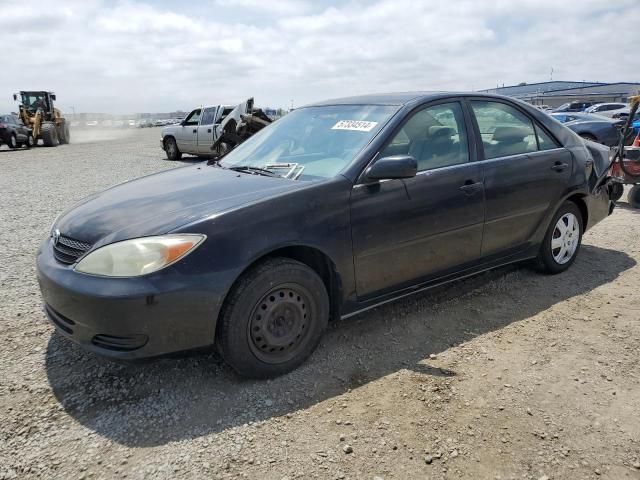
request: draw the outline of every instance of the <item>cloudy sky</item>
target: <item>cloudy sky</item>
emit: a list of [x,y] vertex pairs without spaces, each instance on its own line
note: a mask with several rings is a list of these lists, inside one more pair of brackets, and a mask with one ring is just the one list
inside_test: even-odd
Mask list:
[[3,47],[0,80],[0,112],[16,109],[11,94],[19,89],[46,89],[55,91],[62,110],[120,113],[185,110],[201,104],[236,102],[253,95],[260,106],[296,106],[316,100],[369,92],[417,90],[466,90],[487,88],[500,84],[547,81],[552,67],[554,80],[640,81],[637,53],[631,48],[619,48],[625,41],[625,23],[638,16],[638,0],[414,0],[335,1],[331,0],[183,0],[143,1],[57,0],[53,2],[0,0],[0,43]]

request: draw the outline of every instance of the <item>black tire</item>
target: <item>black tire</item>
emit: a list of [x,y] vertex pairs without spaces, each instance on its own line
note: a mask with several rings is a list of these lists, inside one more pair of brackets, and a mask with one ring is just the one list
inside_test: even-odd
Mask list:
[[216,329],[216,346],[223,359],[241,376],[253,378],[270,378],[289,372],[303,363],[316,348],[328,322],[329,314],[329,298],[323,282],[316,272],[303,263],[287,258],[273,258],[263,262],[246,273],[240,278],[228,296]]
[[176,141],[173,137],[169,137],[164,140],[164,145],[166,154],[168,159],[173,161],[178,160],[182,157],[182,152],[179,151]]
[[640,184],[637,184],[632,187],[629,192],[627,198],[627,200],[630,206],[637,209],[640,208]]
[[[566,270],[571,266],[578,254],[581,245],[582,235],[584,230],[582,214],[576,204],[570,201],[566,201],[560,207],[552,219],[540,249],[538,260],[538,265],[542,271],[551,274],[555,274],[560,273]],[[577,231],[571,232],[571,236],[561,237],[557,235],[562,235],[558,227],[559,221],[564,217],[569,215],[573,216],[575,222],[577,222]],[[562,247],[557,247],[551,246],[560,243],[564,246],[569,245],[573,246],[576,241],[575,248],[566,249],[564,257],[562,254]],[[572,249],[570,257],[568,253]]]
[[70,141],[70,133],[68,124],[65,121],[59,128],[58,132],[58,136],[60,141],[60,144],[68,144]]
[[57,130],[55,124],[50,122],[42,123],[41,132],[41,138],[42,136],[44,146],[49,147],[58,146],[58,139]]
[[15,149],[19,147],[19,143],[17,142],[17,138],[14,132],[9,138],[7,144],[7,146],[11,149]]
[[583,139],[595,142],[597,142],[597,141],[596,137],[591,134],[587,133],[582,133],[578,135]]
[[613,182],[610,186],[610,199],[615,202],[617,202],[622,196],[624,192],[624,185],[620,183],[616,182]]
[[32,134],[30,133],[29,132],[27,139],[27,140],[24,145],[28,149],[32,148],[36,143],[34,138]]

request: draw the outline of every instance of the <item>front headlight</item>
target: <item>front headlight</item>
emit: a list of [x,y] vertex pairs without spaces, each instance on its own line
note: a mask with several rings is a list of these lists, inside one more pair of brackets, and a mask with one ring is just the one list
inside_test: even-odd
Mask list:
[[82,273],[101,276],[118,277],[133,277],[152,273],[168,266],[182,258],[195,249],[207,237],[196,234],[176,234],[150,237],[145,237],[109,244],[94,251],[85,256],[78,264],[74,270]]

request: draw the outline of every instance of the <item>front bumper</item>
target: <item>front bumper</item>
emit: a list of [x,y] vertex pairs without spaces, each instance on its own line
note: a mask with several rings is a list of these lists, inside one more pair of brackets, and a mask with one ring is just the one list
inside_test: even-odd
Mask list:
[[106,356],[119,359],[134,359],[154,356],[211,345],[214,340],[215,324],[223,297],[212,288],[203,288],[211,278],[186,275],[171,267],[147,276],[134,278],[108,278],[86,275],[73,271],[72,266],[59,263],[53,256],[51,241],[46,239],[37,255],[37,275],[48,319],[60,333],[90,351]]

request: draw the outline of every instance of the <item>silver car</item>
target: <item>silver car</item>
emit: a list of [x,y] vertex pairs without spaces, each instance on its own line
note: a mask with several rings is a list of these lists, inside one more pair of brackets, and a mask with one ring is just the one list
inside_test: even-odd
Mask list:
[[194,109],[182,122],[164,127],[161,136],[161,146],[170,160],[179,160],[183,153],[199,156],[208,157],[212,156],[212,147],[217,137],[215,132],[228,114],[233,111],[236,106],[224,105],[207,106]]

